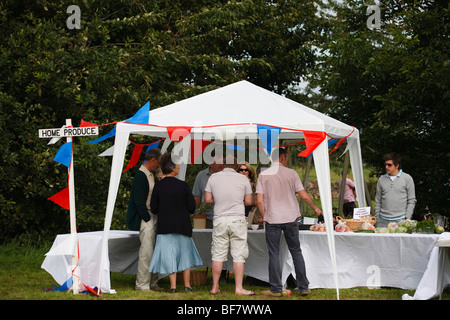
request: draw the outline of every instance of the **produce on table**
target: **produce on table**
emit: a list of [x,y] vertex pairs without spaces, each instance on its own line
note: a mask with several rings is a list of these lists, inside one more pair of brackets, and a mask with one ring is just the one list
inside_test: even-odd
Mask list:
[[417,223],[417,221],[416,220],[412,220],[406,219],[408,220],[403,220],[399,222],[398,226],[406,228],[408,233],[412,233],[416,227]]
[[440,234],[444,232],[444,228],[441,226],[437,226],[435,232],[438,234]]
[[326,230],[326,228],[324,224],[322,223],[318,223],[316,224],[311,226],[310,229],[312,231],[316,231],[325,232]]
[[418,222],[416,226],[415,231],[419,233],[434,233],[436,228],[436,227],[433,221],[429,220],[425,220]]
[[375,230],[375,227],[369,222],[366,221],[362,223],[359,229],[360,230],[373,230],[371,231]]
[[429,234],[431,233],[435,233],[439,234],[445,231],[443,227],[435,225],[433,221],[429,220],[425,220],[418,222],[416,220],[412,220],[406,219],[408,220],[403,220],[398,223],[394,222],[388,223],[388,227],[376,228],[374,233],[414,233],[412,232],[421,233],[425,233]]
[[349,227],[349,226],[345,225],[347,224],[341,220],[340,220],[338,224],[336,225],[335,230],[337,232],[349,232],[351,231]]
[[400,226],[396,228],[396,233],[408,233],[408,229],[404,227]]

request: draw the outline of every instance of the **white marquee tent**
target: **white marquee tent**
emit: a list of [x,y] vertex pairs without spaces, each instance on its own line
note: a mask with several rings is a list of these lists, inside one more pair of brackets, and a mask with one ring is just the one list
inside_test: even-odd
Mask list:
[[[188,151],[192,140],[219,138],[224,141],[229,141],[237,137],[251,140],[260,138],[261,133],[257,130],[261,125],[278,130],[278,139],[288,139],[305,140],[308,151],[314,149],[312,153],[318,180],[319,191],[326,227],[331,261],[330,272],[333,270],[338,300],[339,297],[332,218],[332,204],[328,141],[335,138],[346,140],[352,169],[360,206],[365,208],[364,184],[359,135],[359,130],[296,102],[245,81],[241,81],[150,111],[148,124],[121,122],[117,123],[104,229],[103,248],[100,271],[105,263],[109,232],[130,133],[166,138],[162,152],[172,140],[175,144],[174,151],[177,147]],[[184,179],[187,160],[180,170],[179,178]],[[182,137],[175,137],[175,129],[180,129]],[[181,154],[186,161],[189,155],[185,152]],[[98,289],[101,282],[101,270]]]

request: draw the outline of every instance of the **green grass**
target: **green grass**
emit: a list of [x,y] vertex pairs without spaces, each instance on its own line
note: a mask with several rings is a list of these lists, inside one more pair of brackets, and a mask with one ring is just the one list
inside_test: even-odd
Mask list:
[[[336,289],[313,289],[309,296],[301,297],[294,292],[291,297],[273,298],[262,296],[260,292],[269,288],[245,278],[244,287],[255,292],[256,296],[250,297],[238,296],[234,294],[234,279],[231,273],[227,283],[221,284],[221,293],[214,295],[208,294],[211,287],[211,272],[208,273],[207,284],[193,287],[196,292],[184,293],[182,284],[178,286],[180,293],[172,294],[164,292],[139,292],[134,290],[135,275],[111,273],[111,287],[116,290],[117,294],[104,294],[100,297],[84,294],[75,295],[70,292],[44,291],[43,287],[50,287],[58,285],[50,275],[40,267],[44,259],[44,255],[50,248],[51,244],[43,245],[38,248],[31,246],[22,246],[15,243],[0,245],[0,300],[7,300],[123,300],[201,300],[212,301],[229,300],[238,301],[281,300],[285,301],[300,300],[336,300]],[[404,292],[412,296],[415,291],[392,288],[370,289],[366,288],[353,288],[349,289],[340,289],[340,300],[400,300]],[[167,289],[169,285],[168,277],[160,280],[160,287]],[[450,300],[450,294],[444,292],[443,299]]]

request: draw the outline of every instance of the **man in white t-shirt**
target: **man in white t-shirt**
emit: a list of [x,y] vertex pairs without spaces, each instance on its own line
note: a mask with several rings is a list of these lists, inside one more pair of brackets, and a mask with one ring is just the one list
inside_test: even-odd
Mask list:
[[299,232],[297,220],[300,216],[300,210],[296,196],[301,197],[304,202],[314,210],[315,215],[319,216],[323,213],[314,203],[311,198],[305,190],[296,171],[287,167],[288,159],[288,155],[285,149],[280,148],[274,151],[272,156],[273,162],[272,166],[259,175],[256,188],[257,198],[257,206],[265,222],[266,243],[268,248],[269,256],[269,278],[270,290],[262,291],[263,295],[282,297],[282,285],[281,280],[282,274],[280,264],[280,244],[281,234],[283,233],[289,250],[293,259],[298,289],[301,295],[305,295],[309,294],[309,282],[306,276],[306,269],[299,241]]
[[228,252],[229,248],[233,259],[233,270],[235,277],[235,293],[239,295],[255,295],[252,291],[245,290],[242,286],[245,260],[248,256],[247,231],[248,224],[245,219],[245,205],[252,204],[253,199],[251,186],[247,178],[243,175],[236,172],[236,159],[233,157],[227,157],[223,165],[224,169],[220,172],[212,174],[208,180],[205,190],[205,202],[214,204],[213,228],[211,253],[212,255],[212,268],[213,284],[210,294],[217,294],[219,291],[219,281],[222,270],[223,262],[227,260]]

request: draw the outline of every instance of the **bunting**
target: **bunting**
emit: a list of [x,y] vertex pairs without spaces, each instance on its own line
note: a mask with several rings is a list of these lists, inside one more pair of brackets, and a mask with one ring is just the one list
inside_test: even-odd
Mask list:
[[192,127],[170,127],[170,126],[166,128],[169,136],[170,140],[174,142],[179,142],[187,136],[191,131]]
[[194,164],[197,158],[202,154],[204,150],[211,142],[212,141],[200,140],[191,140],[191,160],[190,164]]
[[70,166],[72,155],[72,142],[65,142],[60,148],[55,156],[53,160],[59,163],[64,165],[69,168]]
[[303,157],[308,157],[320,144],[325,138],[326,140],[326,133],[322,131],[303,131],[305,139],[305,143],[307,148],[298,154],[298,156]]
[[128,119],[123,122],[129,123],[142,124],[148,124],[149,122],[150,102],[148,102],[136,112],[135,115]]
[[[60,286],[46,287],[43,288],[44,291],[51,291],[68,292],[73,286],[73,276],[70,276],[68,280]],[[97,288],[97,287],[92,288],[84,284],[81,285],[83,285],[85,289],[79,293],[86,294],[90,293],[97,296],[102,296],[99,292]]]
[[[124,121],[124,122],[128,123],[143,124],[148,124],[149,120],[150,102],[147,102],[144,106],[139,109],[132,117]],[[116,127],[114,127],[109,133],[92,141],[88,142],[88,144],[94,144],[105,140],[116,135]],[[100,126],[95,124],[94,124],[81,120],[81,125],[79,126]]]
[[[123,171],[124,172],[130,169],[135,166],[138,162],[144,146],[148,145],[146,144],[139,144],[129,141],[134,144],[134,147],[132,155],[129,162],[127,166]],[[158,147],[160,143],[161,139],[159,141],[149,144],[145,152],[145,154],[150,150]]]
[[136,165],[139,160],[143,147],[143,145],[141,144],[135,144],[134,147],[132,155],[129,162],[127,166],[123,171],[124,172],[125,172],[131,168]]
[[[341,139],[340,139],[338,143],[335,146],[329,153],[330,154],[337,150],[344,141],[346,141],[346,137],[345,137]],[[333,139],[336,141],[339,139]]]
[[281,128],[258,124],[257,127],[258,134],[260,139],[266,148],[269,157],[275,144],[278,138],[281,131]]
[[72,288],[73,284],[73,276],[69,276],[71,277],[62,285],[58,287],[56,286],[54,286],[49,288],[47,287],[43,288],[43,290],[50,291],[54,291],[67,292]]
[[82,119],[81,118],[80,127],[96,127],[101,126],[93,123],[87,122]]
[[50,200],[57,204],[65,209],[70,210],[69,191],[69,187],[67,187],[65,188],[54,195],[48,198],[48,200]]
[[88,142],[88,144],[94,144],[105,140],[111,137],[115,136],[116,132],[116,127],[114,127],[110,132],[105,135],[94,140]]
[[159,146],[161,140],[158,141],[149,145],[148,146],[146,150],[145,155],[147,154],[149,150],[156,148]]
[[228,149],[233,150],[243,151],[246,150],[246,147],[240,146],[239,145],[225,144]]

